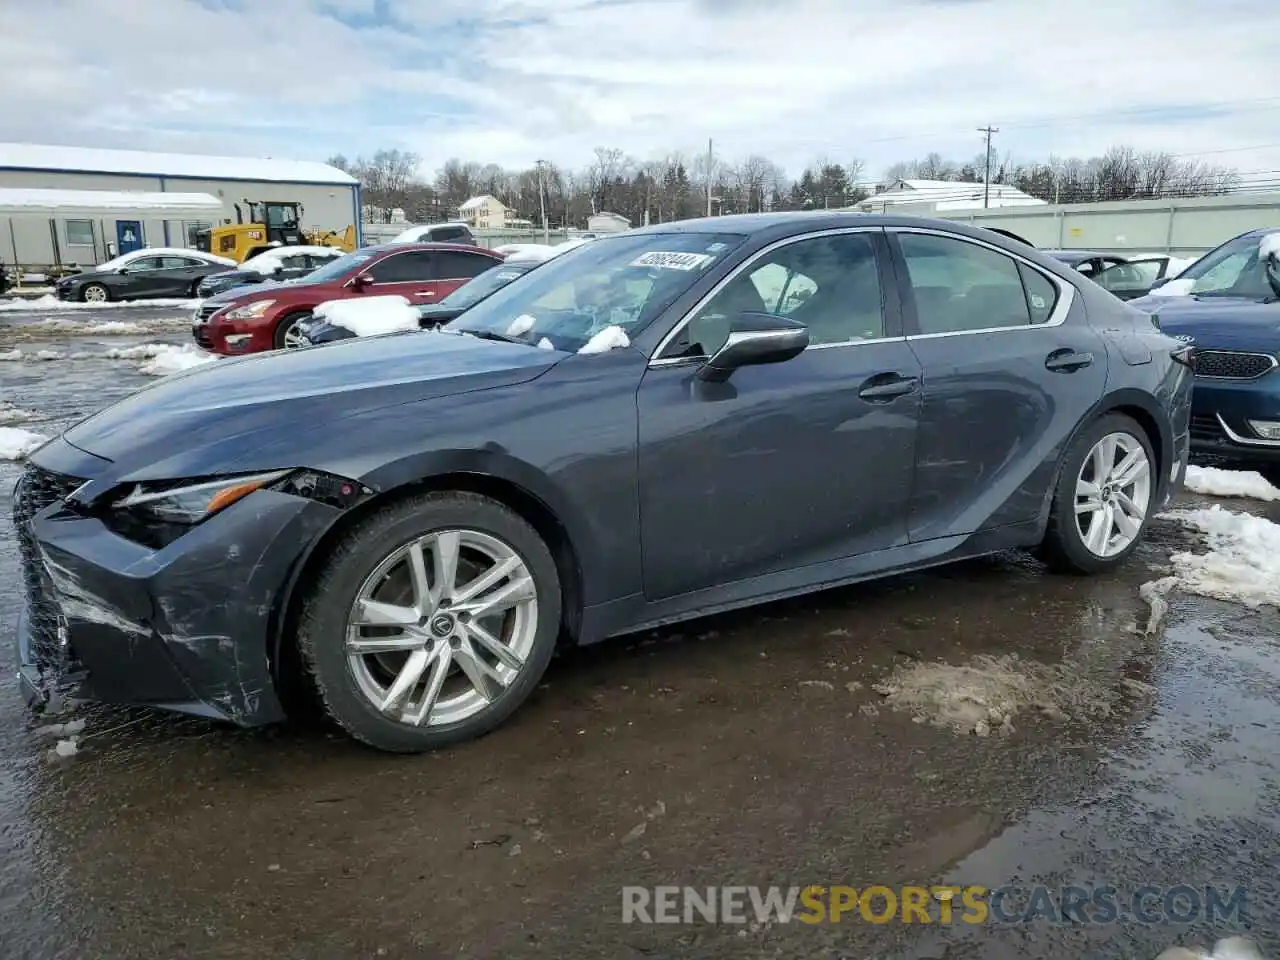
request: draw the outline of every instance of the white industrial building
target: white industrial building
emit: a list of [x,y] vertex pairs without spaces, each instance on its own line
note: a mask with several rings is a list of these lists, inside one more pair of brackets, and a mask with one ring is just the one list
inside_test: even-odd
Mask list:
[[879,186],[875,194],[857,203],[851,208],[862,212],[924,214],[939,212],[1014,206],[1043,206],[1047,203],[1007,184],[991,184],[989,189],[982,183],[910,179],[898,179]]
[[302,203],[302,228],[341,232],[354,222],[359,239],[361,201],[358,181],[339,169],[319,162],[128,151],[0,142],[0,190],[21,191],[25,202],[12,204],[0,212],[0,261],[27,266],[92,265],[141,246],[194,247],[198,231],[220,224],[237,222],[236,204],[254,200]]

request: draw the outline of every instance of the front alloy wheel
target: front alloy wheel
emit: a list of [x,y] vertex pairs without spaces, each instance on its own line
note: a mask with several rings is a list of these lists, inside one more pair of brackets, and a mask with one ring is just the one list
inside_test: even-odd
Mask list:
[[290,320],[286,320],[281,337],[283,348],[288,349],[298,349],[310,346],[310,343],[303,334],[301,328],[302,317],[298,316]]
[[381,750],[418,753],[476,737],[498,726],[532,693],[552,656],[561,629],[561,587],[556,563],[541,536],[524,518],[502,503],[474,493],[444,491],[419,494],[391,503],[360,521],[339,542],[326,548],[327,560],[313,579],[300,611],[297,637],[304,664],[330,716],[352,736]]
[[1122,553],[1137,538],[1147,514],[1151,499],[1151,468],[1147,454],[1138,438],[1124,432],[1114,432],[1102,437],[1093,447],[1077,474],[1075,512],[1078,532],[1085,547],[1096,556],[1106,558]]
[[98,284],[89,284],[82,291],[83,301],[90,303],[102,303],[109,301],[109,293],[105,286]]
[[378,711],[409,726],[444,725],[469,719],[500,697],[526,665],[537,631],[537,589],[526,563],[507,542],[473,529],[452,529],[431,533],[393,551],[362,583],[348,620],[346,644],[348,666],[360,691]]

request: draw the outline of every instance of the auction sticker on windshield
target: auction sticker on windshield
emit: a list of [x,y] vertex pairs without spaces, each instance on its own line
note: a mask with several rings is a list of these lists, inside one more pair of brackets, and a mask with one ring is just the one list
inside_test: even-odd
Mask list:
[[714,261],[715,257],[706,254],[677,252],[650,251],[641,255],[631,262],[629,266],[640,267],[649,267],[690,271],[701,268]]

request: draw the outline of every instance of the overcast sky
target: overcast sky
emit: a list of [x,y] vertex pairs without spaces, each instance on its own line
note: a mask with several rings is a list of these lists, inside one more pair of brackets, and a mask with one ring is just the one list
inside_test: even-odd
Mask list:
[[1280,170],[1280,5],[1259,0],[895,0],[275,0],[2,0],[5,24],[0,41],[0,140],[316,159],[398,146],[421,154],[426,174],[450,156],[523,168],[539,157],[570,166],[584,165],[596,145],[617,146],[640,160],[705,150],[708,136],[726,159],[758,151],[794,173],[818,157],[864,160],[872,176],[892,161],[937,151],[963,161],[981,152],[980,125],[997,125],[996,148],[1021,160],[1095,153],[1116,142],[1192,155],[1249,171]]

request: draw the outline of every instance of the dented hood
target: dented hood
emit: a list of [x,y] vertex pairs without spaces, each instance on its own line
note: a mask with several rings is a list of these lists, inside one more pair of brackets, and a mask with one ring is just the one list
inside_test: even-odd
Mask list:
[[286,436],[303,445],[311,432],[340,430],[342,420],[380,408],[529,381],[554,365],[559,355],[527,346],[441,333],[412,332],[352,340],[325,346],[212,362],[166,379],[100,411],[69,429],[62,438],[77,448],[114,463],[117,475],[189,476],[192,450],[198,450],[210,473]]

